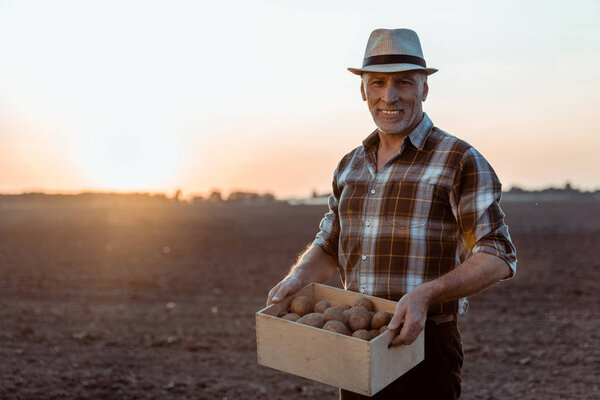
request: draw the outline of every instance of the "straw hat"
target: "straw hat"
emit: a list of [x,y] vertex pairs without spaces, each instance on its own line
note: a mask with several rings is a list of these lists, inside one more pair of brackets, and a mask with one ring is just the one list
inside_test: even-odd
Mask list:
[[423,55],[421,45],[418,36],[413,30],[407,29],[376,29],[371,33],[366,48],[362,68],[348,68],[349,71],[359,75],[365,72],[383,72],[388,73],[415,70],[421,70],[429,75],[439,71],[434,68],[427,68]]

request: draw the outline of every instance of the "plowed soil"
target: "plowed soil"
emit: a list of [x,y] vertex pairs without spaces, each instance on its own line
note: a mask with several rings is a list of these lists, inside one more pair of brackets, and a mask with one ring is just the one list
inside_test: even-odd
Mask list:
[[[336,399],[338,389],[257,365],[254,325],[255,312],[263,307],[270,288],[280,280],[303,247],[312,240],[325,209],[320,206],[256,206],[153,204],[142,203],[107,206],[71,205],[5,205],[0,208],[0,399]],[[470,310],[459,319],[465,351],[463,399],[600,399],[600,203],[591,201],[557,202],[504,202],[504,207],[519,259],[517,275],[470,299]],[[338,286],[338,277],[328,283]]]

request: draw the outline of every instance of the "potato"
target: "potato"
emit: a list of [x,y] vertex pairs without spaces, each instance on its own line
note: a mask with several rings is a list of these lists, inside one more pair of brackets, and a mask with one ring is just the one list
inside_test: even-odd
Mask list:
[[388,326],[386,325],[384,325],[379,328],[378,335],[380,335],[386,331],[388,330]]
[[350,309],[347,309],[342,311],[343,315],[347,318],[345,319],[348,319],[350,315]]
[[314,307],[314,312],[320,313],[324,313],[326,309],[330,308],[331,306],[331,304],[327,301],[323,300],[316,303]]
[[379,331],[376,329],[372,329],[368,331],[372,338],[374,338],[378,336],[379,335]]
[[370,326],[371,322],[371,318],[368,310],[361,306],[353,307],[348,311],[349,315],[348,319],[348,323],[352,331],[354,331],[362,329],[366,329]]
[[380,312],[375,313],[371,321],[371,328],[374,329],[378,329],[384,325],[388,325],[391,320],[392,316],[392,314],[384,311],[380,311]]
[[326,322],[323,328],[323,329],[342,334],[346,335],[350,334],[347,328],[342,322],[335,320],[331,320],[327,322]]
[[313,308],[313,300],[305,296],[297,296],[292,300],[290,308],[290,312],[297,314],[301,317],[308,314],[312,312]]
[[339,308],[342,312],[347,310],[351,308],[351,306],[347,304],[343,304],[345,305],[341,305]]
[[359,298],[354,304],[355,308],[357,306],[361,306],[366,308],[369,311],[373,311],[374,307],[372,302],[369,299],[365,298]]
[[343,324],[347,324],[348,322],[348,317],[341,310],[336,307],[328,307],[330,308],[326,309],[323,315],[326,322],[333,320],[339,321],[343,323]]
[[364,329],[360,329],[353,332],[352,336],[363,340],[370,341],[372,338],[371,334],[366,330]]
[[297,314],[293,313],[288,313],[281,317],[284,319],[291,321],[296,321],[301,317]]
[[300,318],[297,322],[307,325],[309,325],[317,328],[321,328],[324,326],[325,322],[323,316],[323,314],[319,313],[309,313]]

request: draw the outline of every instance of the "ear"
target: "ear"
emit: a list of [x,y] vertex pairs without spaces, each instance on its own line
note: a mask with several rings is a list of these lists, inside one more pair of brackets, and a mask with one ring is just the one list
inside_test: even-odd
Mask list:
[[428,84],[426,80],[425,80],[423,84],[423,88],[422,101],[423,103],[426,99],[428,94]]
[[364,88],[364,83],[362,78],[361,76],[360,88],[361,96],[363,101],[366,101],[367,99],[367,97]]

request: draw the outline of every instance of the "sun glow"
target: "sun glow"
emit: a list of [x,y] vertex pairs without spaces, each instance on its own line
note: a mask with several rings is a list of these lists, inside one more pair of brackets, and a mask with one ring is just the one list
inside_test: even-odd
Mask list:
[[[333,0],[324,4],[277,2],[120,1],[84,2],[74,0],[38,1],[6,1],[0,2],[0,191],[171,191],[180,188],[187,193],[206,193],[212,188],[269,191],[283,197],[330,190],[332,172],[342,155],[358,145],[374,128],[368,109],[359,98],[359,79],[345,68],[360,65],[368,33],[376,27],[411,27],[419,33],[428,64],[441,70],[429,79],[430,92],[424,108],[437,126],[472,143],[490,160],[506,186],[530,187],[570,181],[577,187],[597,188],[599,159],[591,152],[600,145],[596,106],[600,101],[600,69],[573,74],[572,65],[597,65],[600,33],[597,17],[600,3],[505,2],[478,1],[465,8],[441,1],[425,5],[390,2],[367,12],[359,1]],[[561,26],[548,32],[546,26]]]
[[85,161],[83,166],[85,175],[100,188],[122,191],[141,190],[160,190],[170,186],[175,179],[178,171],[178,163],[177,150],[171,142],[160,137],[131,133],[117,134],[104,137],[97,137],[85,144],[82,149],[82,157]]

